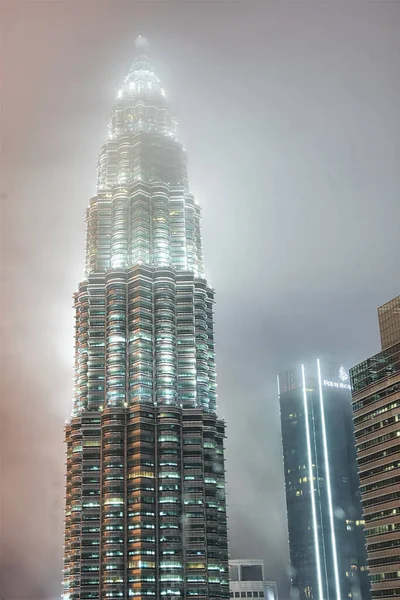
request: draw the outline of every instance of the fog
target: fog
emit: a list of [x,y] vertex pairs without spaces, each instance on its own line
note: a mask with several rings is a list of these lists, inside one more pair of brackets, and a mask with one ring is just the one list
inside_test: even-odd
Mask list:
[[73,336],[72,294],[83,275],[86,206],[95,189],[97,155],[106,136],[108,117],[118,88],[134,56],[136,35],[143,32],[150,41],[149,51],[166,88],[190,162],[191,188],[203,208],[203,240],[207,278],[217,291],[215,308],[220,413],[227,419],[227,481],[230,551],[232,558],[265,558],[267,576],[278,580],[281,600],[288,597],[288,556],[276,373],[311,355],[329,355],[348,367],[379,350],[376,307],[398,294],[400,154],[399,94],[400,52],[400,2],[352,2],[129,2],[96,0],[25,1],[3,0],[1,7],[2,80],[1,133],[2,404],[1,409],[1,595],[5,598],[52,598],[61,595],[64,485],[63,427],[70,411],[72,396]]

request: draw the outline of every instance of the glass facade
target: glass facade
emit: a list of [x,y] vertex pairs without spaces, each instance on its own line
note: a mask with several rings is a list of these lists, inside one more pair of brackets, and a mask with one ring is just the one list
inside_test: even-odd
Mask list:
[[384,350],[400,340],[400,295],[378,308],[378,316],[382,350]]
[[86,276],[74,297],[75,323],[75,371],[72,416],[66,427],[67,459],[63,596],[65,600],[138,598],[171,600],[175,598],[223,599],[229,597],[224,455],[225,424],[217,415],[213,311],[214,292],[204,279],[200,227],[200,208],[189,190],[185,152],[176,135],[176,122],[170,112],[166,94],[145,53],[144,39],[139,37],[137,57],[118,94],[110,122],[109,137],[99,155],[97,192],[87,212]]
[[366,564],[364,525],[361,508],[351,408],[351,397],[348,373],[343,366],[317,360],[313,363],[283,372],[278,376],[287,510],[293,596],[302,600],[340,600],[347,598],[370,600],[369,579]]
[[[365,519],[368,561],[371,577],[372,598],[390,600],[400,597],[400,331],[395,335],[396,329],[392,311],[398,304],[399,297],[384,305],[384,317],[380,307],[378,311],[382,341],[382,351],[351,369],[354,423],[361,488],[361,496]],[[396,343],[387,347],[388,338]]]

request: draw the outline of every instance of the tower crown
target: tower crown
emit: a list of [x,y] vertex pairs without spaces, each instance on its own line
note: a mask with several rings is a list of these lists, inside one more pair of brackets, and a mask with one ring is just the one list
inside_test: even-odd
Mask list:
[[145,53],[148,43],[144,36],[139,36],[135,43],[137,53],[130,70],[120,89],[111,114],[108,139],[101,149],[98,161],[97,195],[91,200],[87,216],[86,274],[105,272],[109,269],[125,269],[140,264],[157,267],[171,267],[178,271],[188,271],[197,276],[203,277],[203,265],[200,224],[201,211],[189,189],[186,154],[176,134],[177,124],[169,109],[165,91],[151,61]]
[[152,63],[146,53],[148,46],[148,41],[143,35],[139,35],[134,42],[137,49],[137,53],[129,72],[125,79],[122,87],[118,93],[118,98],[122,98],[128,96],[157,96],[166,97],[165,89],[161,85],[160,79],[156,74]]

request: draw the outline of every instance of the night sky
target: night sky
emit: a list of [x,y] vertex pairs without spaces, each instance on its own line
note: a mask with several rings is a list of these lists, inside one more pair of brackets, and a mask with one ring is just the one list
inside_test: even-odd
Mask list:
[[286,573],[288,558],[276,373],[311,355],[329,356],[350,367],[380,349],[375,308],[399,293],[400,147],[400,1],[273,2],[171,1],[126,2],[95,0],[3,0],[1,7],[1,73],[2,325],[1,582],[0,597],[23,599],[59,597],[62,565],[64,482],[63,427],[71,409],[72,392],[73,340],[72,294],[83,276],[86,205],[95,191],[97,155],[106,136],[108,119],[118,87],[128,71],[135,52],[134,39],[141,32],[149,38],[151,54],[168,93],[189,159],[192,190],[203,208],[203,239],[207,278],[216,289],[217,358],[220,412],[227,420],[227,478],[231,557],[265,559],[267,576],[278,579],[282,599],[288,596]]

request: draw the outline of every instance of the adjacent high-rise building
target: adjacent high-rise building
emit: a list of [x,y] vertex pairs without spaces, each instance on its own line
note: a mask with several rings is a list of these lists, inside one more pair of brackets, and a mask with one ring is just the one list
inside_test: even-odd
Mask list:
[[65,600],[174,599],[221,600],[229,596],[224,460],[224,422],[217,416],[213,313],[214,292],[204,277],[200,229],[200,208],[189,189],[186,155],[176,133],[176,122],[170,111],[165,91],[146,54],[146,40],[140,36],[137,41],[137,55],[115,101],[109,126],[109,135],[99,155],[97,191],[87,210],[86,276],[75,295],[75,388],[71,418],[66,427],[67,456],[64,567],[64,596]]
[[378,308],[378,316],[382,351],[399,342],[400,338],[400,296],[396,297]]
[[370,598],[365,546],[364,525],[361,508],[353,428],[349,376],[344,366],[318,360],[310,364],[300,366],[278,375],[288,526],[293,597],[302,600],[341,600],[348,598],[366,600]]
[[382,351],[351,369],[354,421],[362,504],[365,517],[368,563],[370,574],[373,599],[394,600],[400,598],[400,319],[400,295],[378,309],[378,313],[382,345]]
[[230,597],[238,599],[251,598],[270,600],[278,600],[277,585],[275,581],[265,579],[265,572],[264,561],[261,559],[230,559],[229,563]]

